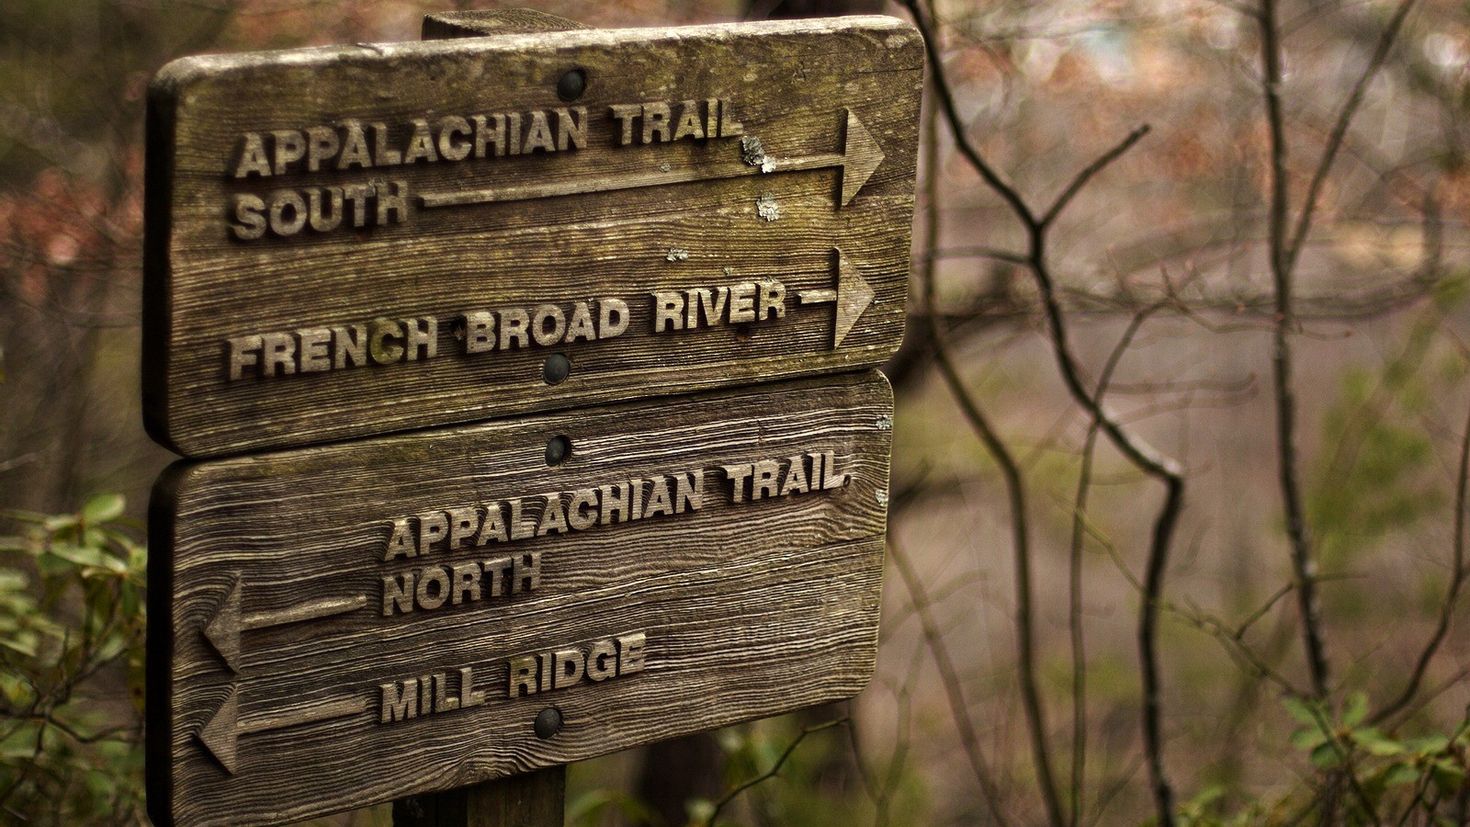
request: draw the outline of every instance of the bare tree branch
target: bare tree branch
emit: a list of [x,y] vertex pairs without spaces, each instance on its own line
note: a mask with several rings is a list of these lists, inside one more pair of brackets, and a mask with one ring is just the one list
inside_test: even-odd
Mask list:
[[1308,668],[1315,694],[1320,698],[1328,695],[1330,669],[1326,653],[1316,586],[1315,554],[1299,482],[1296,437],[1297,415],[1292,375],[1293,363],[1290,339],[1295,323],[1292,279],[1324,185],[1371,80],[1381,68],[1416,0],[1402,0],[1379,39],[1375,52],[1344,102],[1310,181],[1293,232],[1289,234],[1290,208],[1288,150],[1281,94],[1283,54],[1276,0],[1262,0],[1257,20],[1260,31],[1263,69],[1262,88],[1270,137],[1269,257],[1275,295],[1275,322],[1273,330],[1273,391],[1276,413],[1278,479],[1283,502]]
[[1094,176],[1099,173],[1129,150],[1150,131],[1150,125],[1144,124],[1132,130],[1123,140],[1082,169],[1063,190],[1052,205],[1043,215],[1039,222],[1041,228],[1049,227],[1066,207]]
[[1454,616],[1467,571],[1465,562],[1467,490],[1470,485],[1470,415],[1467,415],[1464,434],[1461,439],[1455,499],[1454,503],[1452,569],[1451,578],[1435,630],[1421,652],[1408,681],[1399,694],[1370,716],[1370,722],[1380,723],[1406,708],[1418,693],[1428,667],[1446,637]]
[[1282,497],[1309,674],[1315,696],[1326,697],[1329,691],[1329,669],[1321,628],[1320,607],[1314,580],[1316,570],[1297,469],[1296,424],[1296,403],[1293,386],[1290,334],[1295,323],[1293,316],[1290,243],[1287,234],[1289,203],[1288,152],[1281,98],[1282,56],[1275,0],[1262,0],[1258,21],[1264,69],[1262,83],[1270,140],[1269,256],[1275,294],[1275,323],[1273,327],[1273,394],[1277,440],[1278,482]]
[[[1089,425],[1083,447],[1081,465],[1073,510],[1073,524],[1069,552],[1069,602],[1068,619],[1072,653],[1073,736],[1069,824],[1074,827],[1079,824],[1084,803],[1087,732],[1086,693],[1086,657],[1085,636],[1082,621],[1083,601],[1082,555],[1085,530],[1084,521],[1099,423],[1094,419]],[[1100,402],[1107,393],[1114,370],[1145,320],[1164,304],[1159,303],[1136,314],[1107,359],[1093,394]]]
[[809,735],[848,723],[849,719],[844,717],[815,725],[804,727],[779,756],[768,771],[746,781],[725,793],[720,799],[716,801],[706,823],[710,827],[716,824],[717,818],[722,809],[736,797],[747,790],[777,775],[802,741]]
[[1407,17],[1417,0],[1402,0],[1382,33],[1369,63],[1354,85],[1342,107],[1327,140],[1323,153],[1310,181],[1287,252],[1286,269],[1290,272],[1295,267],[1305,239],[1310,229],[1322,188],[1332,168],[1353,120],[1363,100],[1366,89],[1383,65]]
[[[986,160],[970,140],[958,111],[945,73],[934,28],[920,0],[902,0],[923,36],[931,68],[932,86],[944,110],[956,145],[980,176],[1010,207],[1028,234],[1028,266],[1039,289],[1057,367],[1070,395],[1097,423],[1112,444],[1136,467],[1165,486],[1165,497],[1153,527],[1145,579],[1146,597],[1140,608],[1138,639],[1142,677],[1142,721],[1151,788],[1159,826],[1173,825],[1173,790],[1164,773],[1162,754],[1163,742],[1160,718],[1160,672],[1157,650],[1157,612],[1174,531],[1183,505],[1184,477],[1178,468],[1124,428],[1086,389],[1071,346],[1054,279],[1047,263],[1047,219],[1039,219],[1018,192]],[[1140,136],[1126,139],[1080,173],[1078,187],[1136,143]],[[1067,186],[1050,214],[1059,211],[1071,198],[1072,186]],[[1049,807],[1052,824],[1060,823],[1060,808]]]
[[[1021,694],[1039,785],[1049,821],[1055,827],[1063,825],[1061,804],[1054,777],[1046,735],[1045,713],[1036,679],[1034,629],[1034,605],[1031,572],[1030,534],[1024,483],[1019,465],[978,405],[968,392],[952,363],[944,336],[931,313],[929,317],[931,346],[937,366],[948,388],[983,444],[1000,469],[1004,480],[1010,507],[1016,600],[1017,654]],[[925,120],[925,143],[928,154],[924,184],[926,211],[924,250],[929,251],[936,249],[939,234],[937,176],[938,121],[932,106]],[[934,258],[927,255],[921,267],[921,285],[926,309],[933,311],[936,293]]]

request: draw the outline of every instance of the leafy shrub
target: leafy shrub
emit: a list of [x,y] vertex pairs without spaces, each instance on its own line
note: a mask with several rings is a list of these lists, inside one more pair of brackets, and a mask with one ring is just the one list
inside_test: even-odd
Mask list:
[[143,820],[142,749],[146,564],[146,547],[129,536],[121,495],[93,497],[78,513],[53,516],[24,513],[7,514],[19,534],[0,538],[0,807],[6,815],[35,823],[136,823]]

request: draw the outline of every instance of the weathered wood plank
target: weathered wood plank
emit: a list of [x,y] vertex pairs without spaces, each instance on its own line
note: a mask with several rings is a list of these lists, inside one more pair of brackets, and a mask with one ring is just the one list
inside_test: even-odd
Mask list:
[[[163,69],[151,89],[144,408],[154,438],[187,455],[201,456],[312,443],[879,364],[897,347],[904,320],[922,57],[919,36],[906,24],[890,18],[861,17],[648,30],[588,30],[184,59]],[[405,319],[424,330],[434,320],[433,347],[407,347]],[[357,336],[376,334],[385,346],[353,357]],[[511,154],[512,133],[524,149],[544,138],[554,149]],[[425,156],[414,164],[378,165],[393,153]],[[495,156],[495,125],[504,121],[506,154]],[[517,333],[516,324],[539,327],[538,337]],[[474,157],[478,125],[485,157]],[[415,145],[415,120],[428,131]]]
[[[874,666],[885,530],[892,399],[886,380],[872,371],[514,419],[242,458],[177,464],[160,480],[150,514],[149,803],[160,824],[253,824],[286,821],[469,784],[850,696],[862,689]],[[485,693],[480,702],[403,721],[407,682],[434,675],[431,707]],[[604,678],[527,694],[540,678],[538,652]]]

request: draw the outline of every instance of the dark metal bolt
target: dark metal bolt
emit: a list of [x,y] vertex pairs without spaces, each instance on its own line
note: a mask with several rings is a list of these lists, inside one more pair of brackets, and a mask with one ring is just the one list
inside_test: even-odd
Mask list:
[[534,723],[534,731],[538,738],[548,739],[559,733],[563,725],[563,718],[560,710],[554,707],[547,707],[539,712]]
[[564,101],[572,101],[577,99],[584,93],[586,86],[586,72],[581,69],[573,69],[566,72],[559,80],[557,86],[557,93],[559,98]]
[[571,442],[566,436],[557,435],[548,441],[545,452],[545,459],[548,466],[559,465],[571,452]]
[[543,367],[543,378],[547,385],[556,385],[568,378],[571,368],[570,360],[564,355],[557,353],[547,357]]

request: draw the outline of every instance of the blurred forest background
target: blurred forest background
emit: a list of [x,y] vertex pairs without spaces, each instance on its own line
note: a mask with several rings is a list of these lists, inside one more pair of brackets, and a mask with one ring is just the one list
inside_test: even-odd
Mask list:
[[[937,62],[926,103],[909,334],[888,371],[898,394],[889,562],[878,676],[857,700],[573,766],[568,813],[573,824],[1461,824],[1470,812],[1470,638],[1464,627],[1467,438],[1470,433],[1470,5],[1460,0],[1055,0],[806,0],[546,0],[524,4],[600,27],[696,23],[841,11],[880,11],[921,22]],[[0,821],[37,824],[134,823],[144,819],[141,787],[142,519],[152,478],[172,458],[143,435],[138,400],[143,96],[153,71],[181,54],[417,38],[422,14],[456,5],[446,0],[8,0],[0,5],[0,668]],[[389,824],[385,807],[330,823]]]

